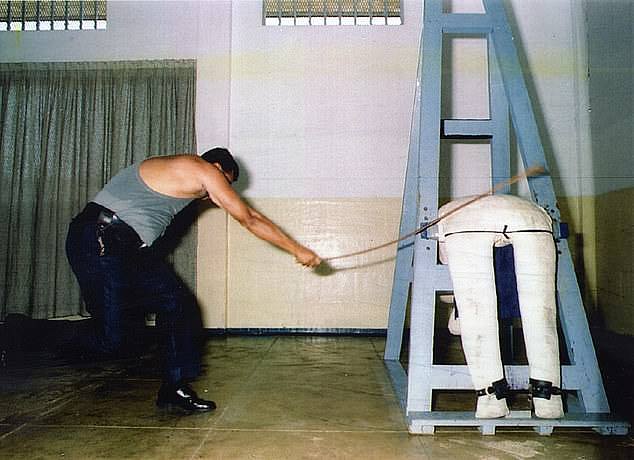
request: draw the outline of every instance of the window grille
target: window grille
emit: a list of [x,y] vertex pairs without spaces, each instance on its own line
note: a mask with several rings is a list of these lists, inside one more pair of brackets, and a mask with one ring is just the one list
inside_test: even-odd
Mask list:
[[106,0],[0,0],[0,31],[61,30],[106,29]]
[[263,0],[263,25],[277,26],[282,25],[402,25],[401,0]]

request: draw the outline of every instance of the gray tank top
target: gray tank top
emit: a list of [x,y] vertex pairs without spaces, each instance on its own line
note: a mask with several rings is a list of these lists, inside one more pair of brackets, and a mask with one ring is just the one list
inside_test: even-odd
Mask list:
[[191,202],[193,198],[176,198],[155,191],[145,184],[139,174],[140,161],[122,170],[111,179],[92,201],[111,210],[122,220],[133,228],[138,234],[143,242],[149,246],[163,234],[175,215]]

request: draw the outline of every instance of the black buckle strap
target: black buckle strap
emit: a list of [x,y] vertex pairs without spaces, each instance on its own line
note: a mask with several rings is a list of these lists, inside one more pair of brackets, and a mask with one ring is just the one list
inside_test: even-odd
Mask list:
[[550,400],[552,395],[561,395],[562,391],[559,387],[553,386],[552,382],[548,381],[529,378],[529,394],[534,397]]
[[495,394],[497,400],[503,399],[508,397],[510,393],[510,388],[505,378],[503,378],[497,381],[492,382],[491,386],[480,390],[476,390],[477,397],[491,394]]

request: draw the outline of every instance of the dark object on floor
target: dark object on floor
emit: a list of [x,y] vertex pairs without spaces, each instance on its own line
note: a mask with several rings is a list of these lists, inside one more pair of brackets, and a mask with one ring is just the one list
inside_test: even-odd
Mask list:
[[122,351],[115,354],[103,354],[87,353],[78,340],[91,326],[91,320],[44,320],[32,319],[24,315],[16,314],[11,314],[6,317],[4,324],[0,325],[0,368],[23,368],[50,364],[52,359],[58,359],[67,364],[88,363],[92,362],[136,358],[147,352],[155,341],[153,328],[141,328],[135,336],[135,341],[128,346]]
[[22,314],[8,314],[2,327],[0,349],[1,367],[21,367],[29,363],[33,354],[52,353],[59,343],[75,335],[78,324],[83,321],[55,321],[32,319]]

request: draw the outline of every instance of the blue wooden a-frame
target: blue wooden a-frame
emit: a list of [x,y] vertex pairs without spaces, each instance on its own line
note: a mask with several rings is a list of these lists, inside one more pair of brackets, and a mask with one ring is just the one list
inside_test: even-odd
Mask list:
[[[474,412],[432,411],[432,390],[473,390],[468,367],[464,365],[439,365],[433,363],[434,311],[438,292],[452,291],[448,268],[437,263],[437,242],[432,239],[422,238],[402,242],[398,248],[389,316],[385,362],[406,415],[410,433],[434,433],[435,426],[477,426],[483,434],[495,434],[496,426],[531,426],[541,434],[550,434],[554,427],[590,427],[603,434],[627,434],[630,425],[611,416],[567,242],[561,231],[560,215],[533,111],[505,10],[501,0],[483,0],[484,14],[455,14],[443,12],[443,0],[424,0],[424,16],[418,74],[400,227],[400,234],[406,234],[437,217],[438,207],[440,141],[442,137],[462,138],[485,137],[491,141],[492,185],[507,181],[510,177],[510,121],[516,135],[524,168],[541,166],[547,174],[527,178],[532,199],[551,215],[559,254],[557,280],[558,316],[571,364],[562,366],[562,386],[567,396],[567,411],[564,419],[548,420],[533,418],[529,411],[512,412],[507,418],[484,420],[475,418]],[[444,34],[468,34],[487,38],[488,48],[490,118],[485,120],[441,120],[442,43]],[[528,366],[505,366],[505,375],[512,389],[526,389],[528,385]],[[399,361],[407,307],[411,295],[409,361],[406,373]]]

